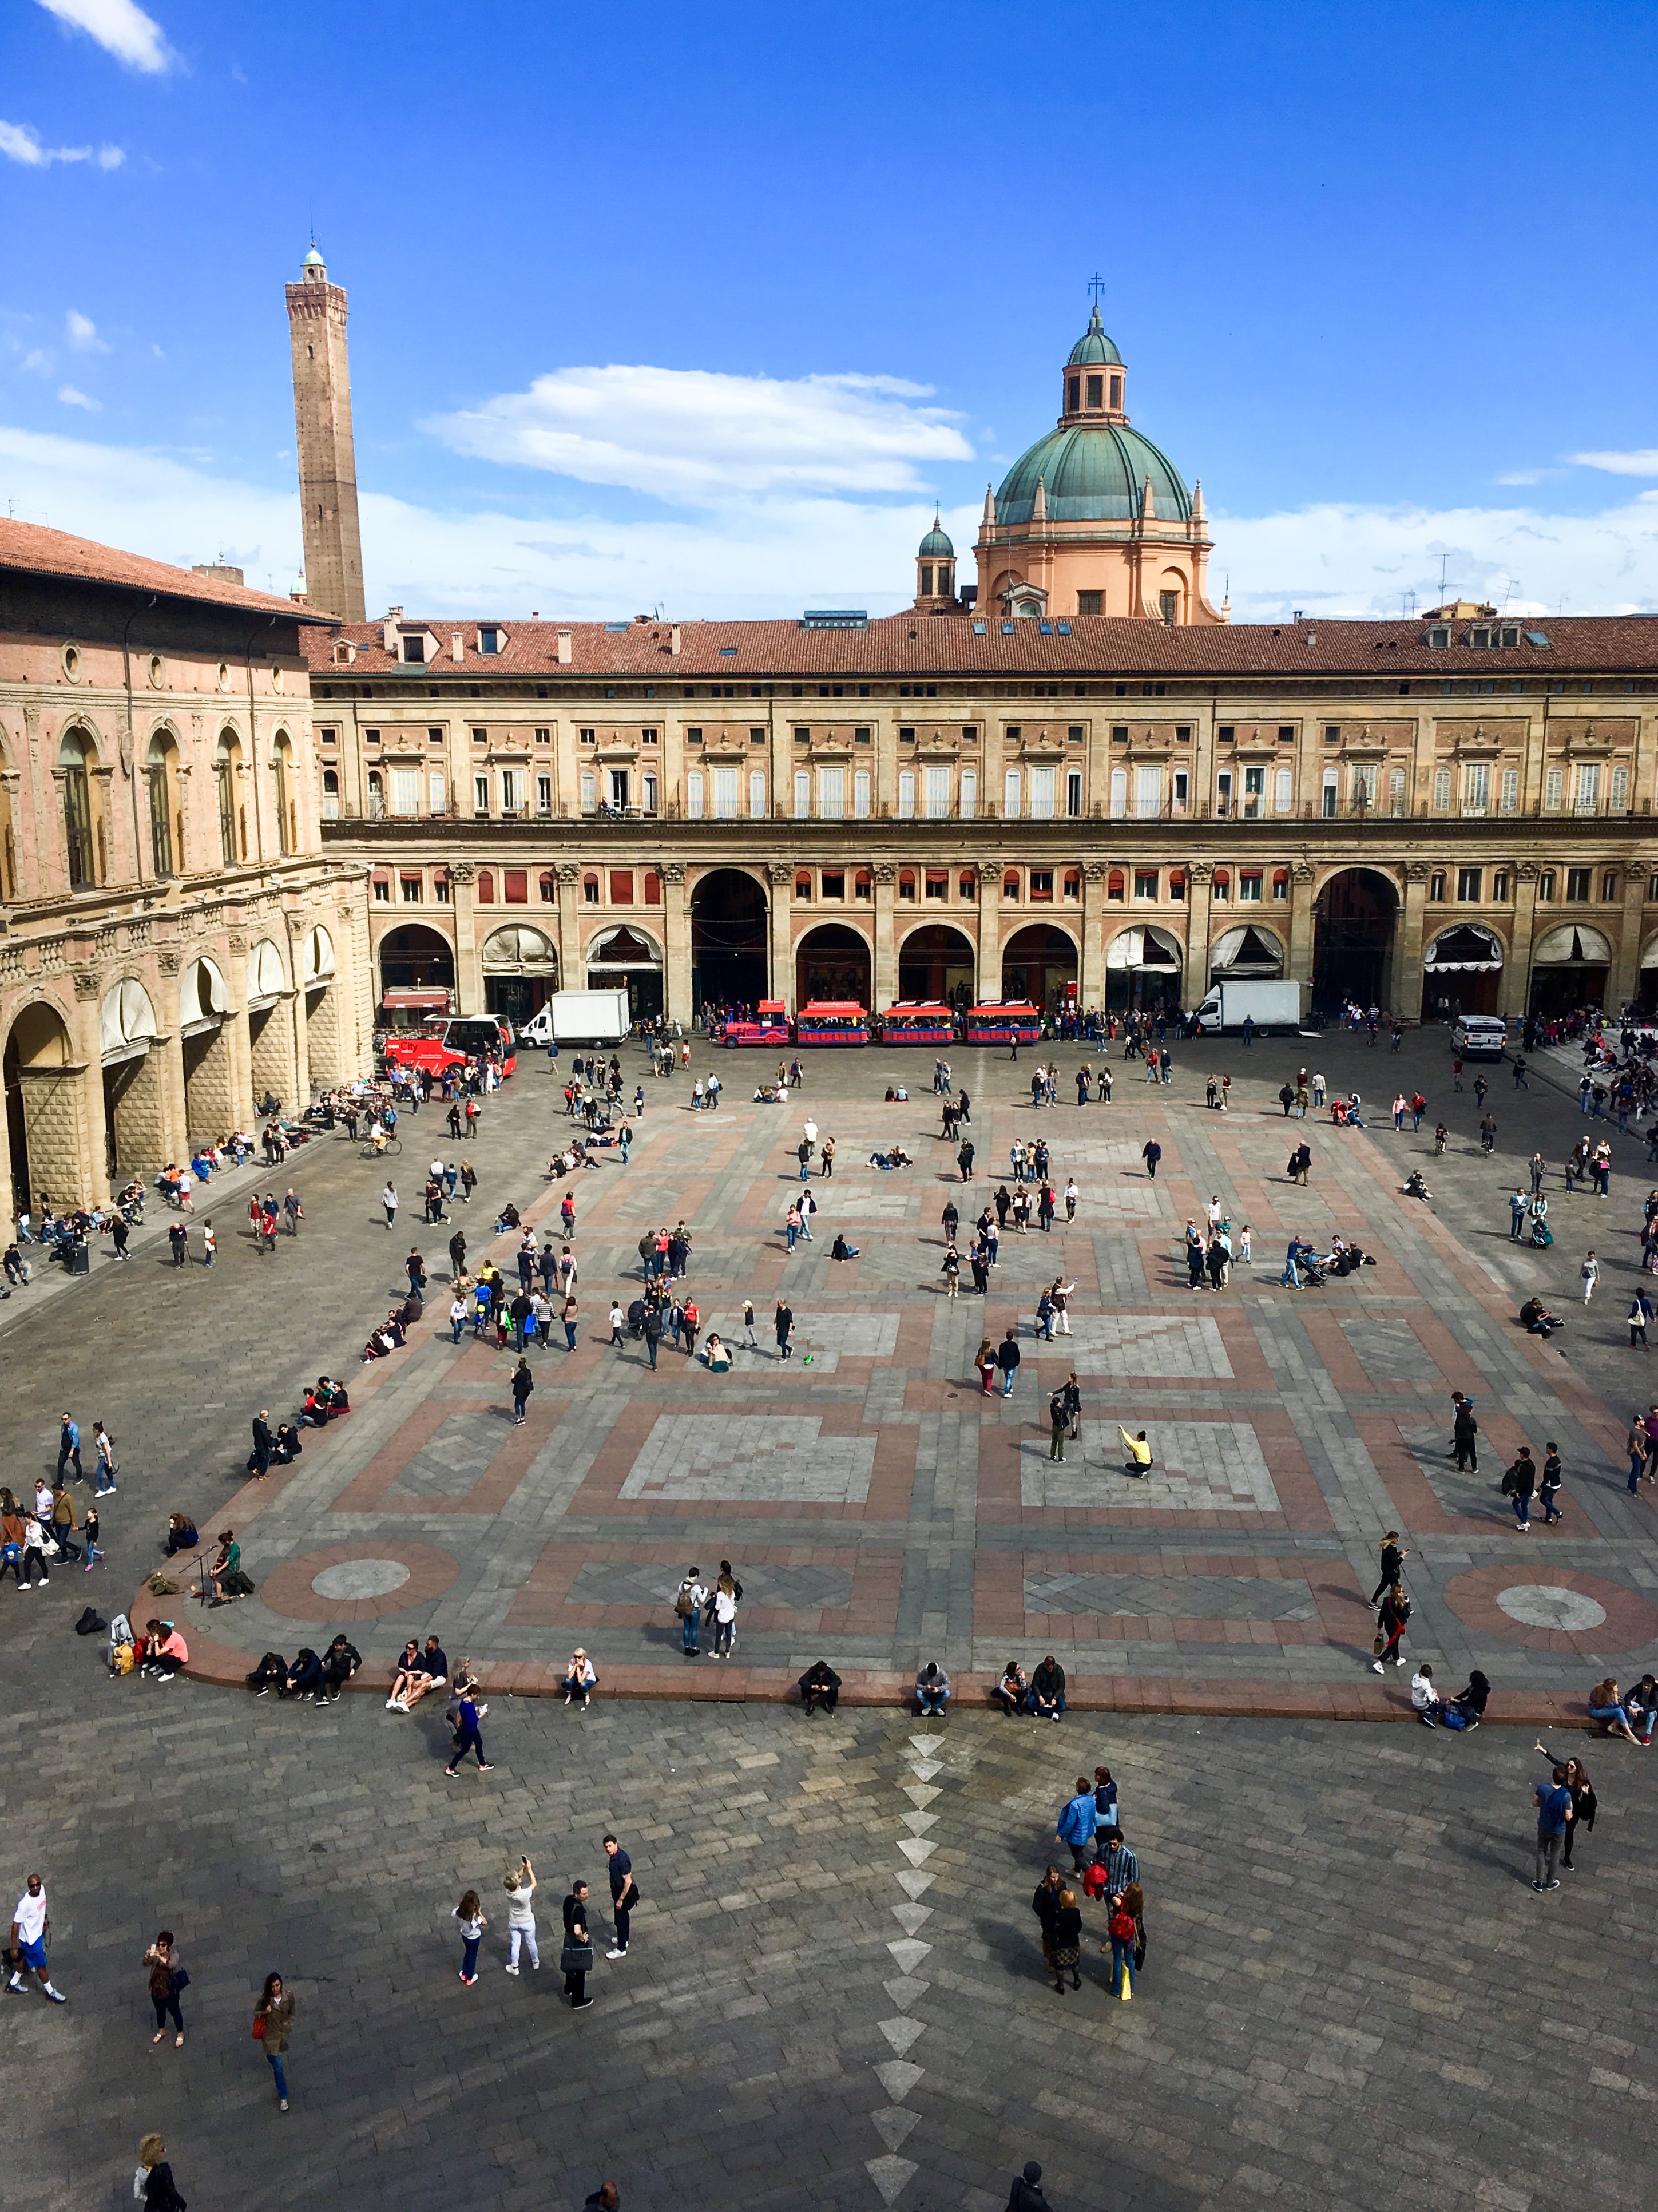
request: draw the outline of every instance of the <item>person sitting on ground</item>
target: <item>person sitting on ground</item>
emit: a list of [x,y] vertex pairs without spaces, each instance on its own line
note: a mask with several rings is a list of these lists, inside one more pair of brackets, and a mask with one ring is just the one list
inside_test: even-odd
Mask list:
[[1482,1671],[1474,1668],[1472,1672],[1467,1686],[1455,1698],[1442,1702],[1441,1717],[1442,1720],[1453,1711],[1461,1716],[1461,1725],[1466,1730],[1479,1727],[1491,1692],[1491,1684]]
[[914,1693],[920,1714],[942,1716],[950,1694],[950,1688],[948,1675],[937,1662],[929,1661],[918,1672],[915,1681]]
[[185,1642],[174,1623],[151,1619],[146,1625],[145,1653],[143,1669],[158,1681],[170,1681],[181,1667],[188,1663],[189,1654]]
[[579,1646],[574,1652],[562,1680],[565,1705],[575,1702],[579,1708],[585,1709],[588,1697],[598,1683],[596,1673],[585,1650]]
[[361,1655],[342,1632],[334,1638],[322,1660],[321,1669],[325,1688],[329,1702],[337,1703],[344,1684],[360,1669],[362,1663]]
[[1607,1736],[1619,1736],[1632,1742],[1638,1741],[1632,1729],[1616,1680],[1609,1677],[1596,1685],[1590,1692],[1588,1700],[1588,1716],[1600,1725],[1601,1732]]
[[309,1701],[317,1696],[323,1686],[322,1667],[318,1654],[309,1647],[301,1647],[288,1672],[278,1694],[282,1698],[295,1695],[304,1701]]
[[267,1652],[261,1659],[258,1666],[245,1676],[246,1686],[258,1696],[268,1695],[271,1687],[285,1683],[288,1672],[287,1664],[279,1653]]
[[1419,1721],[1429,1727],[1438,1727],[1441,1700],[1433,1681],[1431,1665],[1424,1662],[1418,1668],[1411,1682],[1411,1696],[1412,1706]]
[[818,1703],[831,1714],[835,1711],[841,1679],[829,1666],[827,1661],[819,1659],[799,1680],[798,1686],[804,1711],[809,1716]]
[[1143,1429],[1133,1436],[1120,1424],[1118,1432],[1127,1455],[1123,1471],[1132,1477],[1144,1477],[1151,1469],[1152,1463],[1152,1451],[1148,1441],[1147,1431]]
[[326,1425],[329,1416],[325,1404],[319,1400],[318,1390],[308,1386],[305,1391],[300,1421],[301,1425],[309,1425],[320,1429]]
[[1057,1723],[1066,1709],[1066,1673],[1054,1655],[1047,1655],[1033,1673],[1030,1684],[1029,1711],[1037,1718],[1047,1718]]
[[302,1446],[296,1426],[284,1422],[279,1424],[273,1443],[272,1457],[274,1463],[289,1465],[301,1455]]
[[1005,1716],[1017,1717],[1026,1713],[1029,1698],[1029,1681],[1015,1658],[1011,1657],[1006,1663],[999,1681],[993,1690],[992,1695],[1000,1703]]
[[860,1249],[848,1245],[843,1232],[837,1232],[831,1249],[831,1259],[836,1261],[849,1261],[859,1257]]
[[732,1356],[729,1346],[715,1333],[711,1333],[701,1356],[712,1373],[730,1373],[732,1366]]
[[509,1201],[501,1210],[495,1225],[495,1233],[499,1235],[509,1230],[518,1230],[521,1225],[520,1215],[515,1206]]
[[417,1641],[411,1639],[405,1644],[403,1655],[394,1668],[394,1676],[386,1706],[386,1710],[408,1711],[404,1696],[419,1682],[424,1684],[424,1674],[420,1658],[420,1648]]
[[169,1518],[166,1545],[167,1556],[171,1558],[181,1553],[193,1550],[198,1547],[200,1540],[196,1525],[187,1514],[173,1513]]
[[318,1394],[320,1401],[325,1397],[327,1417],[331,1420],[349,1413],[350,1410],[348,1392],[343,1380],[331,1381],[325,1376],[319,1379]]
[[1537,1334],[1546,1339],[1564,1325],[1561,1320],[1547,1310],[1540,1299],[1533,1294],[1519,1309],[1519,1319],[1528,1334]]
[[240,1568],[241,1550],[230,1528],[220,1531],[217,1540],[220,1548],[210,1571],[215,1603],[223,1603],[252,1592],[253,1586]]

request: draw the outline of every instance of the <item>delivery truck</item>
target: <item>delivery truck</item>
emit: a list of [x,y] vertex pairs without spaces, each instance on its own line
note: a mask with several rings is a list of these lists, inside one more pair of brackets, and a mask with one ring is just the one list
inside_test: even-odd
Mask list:
[[601,989],[571,989],[555,992],[528,1023],[517,1026],[516,1034],[520,1042],[543,1046],[552,1044],[616,1043],[629,1036],[632,1027],[626,988]]
[[1241,1030],[1247,1019],[1252,1021],[1254,1031],[1262,1034],[1276,1031],[1293,1033],[1300,1030],[1309,986],[1291,979],[1215,982],[1197,1010],[1196,1019],[1200,1034]]

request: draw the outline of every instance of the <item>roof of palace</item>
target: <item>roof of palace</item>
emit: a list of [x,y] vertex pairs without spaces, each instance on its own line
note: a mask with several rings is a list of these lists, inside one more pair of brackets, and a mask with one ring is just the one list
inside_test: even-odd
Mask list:
[[288,599],[255,592],[214,576],[207,576],[53,529],[12,519],[0,518],[0,570],[136,591],[228,608],[279,613],[301,623],[329,624],[331,615],[297,604]]
[[[482,678],[651,681],[664,686],[701,680],[896,676],[1213,678],[1260,673],[1275,678],[1356,677],[1370,684],[1412,678],[1509,679],[1544,676],[1658,675],[1658,616],[1515,617],[1503,623],[1450,623],[1445,647],[1429,646],[1430,626],[1420,617],[1170,627],[1156,619],[1088,617],[1005,619],[995,613],[926,615],[906,611],[854,628],[820,629],[791,620],[599,623],[491,620],[501,650],[481,655],[477,618],[398,618],[394,630],[428,630],[439,641],[440,656],[418,666],[404,665],[386,649],[381,622],[303,632],[301,644],[316,678],[398,678],[412,687]],[[1468,641],[1473,629],[1515,634],[1512,646],[1476,647]],[[332,646],[343,639],[357,648],[349,667],[333,663]],[[1491,718],[1509,710],[1499,693],[1474,711]],[[559,639],[568,634],[570,659],[560,661]],[[451,657],[456,636],[464,658]]]

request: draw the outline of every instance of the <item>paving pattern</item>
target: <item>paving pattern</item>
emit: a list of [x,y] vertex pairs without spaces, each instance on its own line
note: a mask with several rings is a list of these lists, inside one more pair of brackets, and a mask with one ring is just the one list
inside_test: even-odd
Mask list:
[[[610,1688],[773,1696],[820,1654],[848,1677],[848,1695],[888,1697],[926,1656],[976,1677],[1036,1640],[1058,1651],[1082,1703],[1181,1693],[1227,1710],[1395,1711],[1403,1691],[1370,1675],[1370,1595],[1381,1534],[1404,1530],[1417,1612],[1408,1649],[1451,1674],[1482,1664],[1521,1714],[1551,1715],[1600,1671],[1632,1676],[1655,1661],[1651,1507],[1624,1486],[1620,1417],[1599,1395],[1618,1336],[1614,1281],[1585,1344],[1527,1340],[1511,1315],[1540,1267],[1576,1261],[1518,1251],[1495,1233],[1513,1164],[1463,1150],[1434,1164],[1436,1207],[1402,1200],[1395,1158],[1431,1152],[1424,1137],[1297,1122],[1315,1149],[1310,1188],[1285,1182],[1278,1052],[1212,1046],[1235,1062],[1231,1112],[1205,1110],[1199,1074],[1122,1091],[1113,1106],[1035,1110],[992,1054],[968,1071],[981,1164],[1040,1135],[1082,1191],[1075,1222],[1002,1236],[987,1298],[944,1296],[941,1214],[953,1203],[968,1230],[998,1182],[961,1183],[926,1098],[895,1109],[867,1097],[856,1055],[812,1063],[811,1113],[837,1143],[837,1174],[815,1182],[814,1237],[787,1253],[781,1220],[800,1186],[792,1149],[804,1109],[691,1113],[675,1084],[653,1085],[631,1169],[610,1165],[574,1185],[582,1316],[575,1350],[537,1348],[527,1424],[508,1419],[512,1354],[444,1326],[446,1227],[419,1230],[434,1275],[433,1322],[397,1359],[354,1371],[354,1411],[287,1470],[220,1504],[239,1522],[258,1595],[197,1626],[203,1668],[228,1677],[259,1651],[311,1640],[337,1606],[379,1667],[430,1629],[520,1690],[549,1686],[580,1640]],[[641,1234],[685,1222],[702,1326],[734,1346],[733,1370],[717,1376],[666,1342],[653,1370],[641,1342],[610,1343],[607,1308],[638,1296]],[[494,1183],[555,1237],[562,1189],[542,1179],[554,1086],[531,1066],[490,1111]],[[746,1594],[732,1661],[687,1666],[669,1601],[686,1563],[735,1559]],[[1495,1480],[1521,1441],[1559,1443],[1568,1469],[1565,1522],[1522,1536]],[[1187,1288],[1180,1227],[1216,1198],[1254,1246],[1224,1291]],[[1313,1292],[1278,1285],[1284,1239],[1357,1233],[1379,1264]],[[1560,1148],[1580,1117],[1544,1087],[1509,1109],[1510,1149]],[[1480,1415],[1480,1470],[1459,1474],[1447,1454],[1449,1390],[1470,1390]],[[1011,1396],[980,1389],[972,1355],[1014,1324],[1023,1357]],[[1074,1370],[1084,1394],[1082,1433],[1051,1458],[1047,1396]],[[1043,1285],[1074,1282],[1065,1330],[1045,1341],[1034,1318]],[[1625,1266],[1619,1217],[1576,1198],[1613,1269]],[[1117,1426],[1148,1431],[1155,1462],[1144,1480],[1125,1473]],[[402,1248],[349,1223],[353,1267],[376,1244],[390,1273]],[[885,1176],[863,1163],[901,1136],[917,1165]],[[780,1297],[795,1313],[793,1357],[781,1359],[770,1326]],[[1412,1042],[1430,1098],[1443,1079],[1428,1036]],[[475,1255],[491,1237],[483,1189],[466,1223]],[[1327,1039],[1321,1058],[1349,1057],[1374,1089],[1363,1046]],[[325,1250],[304,1245],[278,1262],[307,1279]],[[1139,1157],[1147,1133],[1164,1146],[1155,1184]],[[296,1370],[341,1363],[339,1334]],[[344,1341],[359,1340],[374,1303],[360,1295]],[[859,1256],[836,1264],[829,1249],[841,1227]],[[374,1563],[361,1587],[339,1578],[352,1560]],[[1181,1593],[1201,1552],[1206,1591]]]

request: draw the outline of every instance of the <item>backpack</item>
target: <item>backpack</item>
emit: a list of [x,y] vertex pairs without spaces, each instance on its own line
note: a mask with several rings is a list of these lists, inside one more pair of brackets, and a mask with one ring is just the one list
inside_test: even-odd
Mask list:
[[123,1675],[132,1674],[136,1662],[135,1646],[129,1641],[125,1641],[112,1647],[111,1653],[111,1666],[115,1674]]
[[675,1615],[683,1620],[693,1617],[697,1609],[689,1583],[682,1583],[674,1602]]
[[1500,1493],[1506,1497],[1515,1496],[1516,1486],[1515,1476],[1511,1469],[1503,1474],[1500,1484]]

